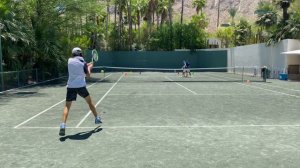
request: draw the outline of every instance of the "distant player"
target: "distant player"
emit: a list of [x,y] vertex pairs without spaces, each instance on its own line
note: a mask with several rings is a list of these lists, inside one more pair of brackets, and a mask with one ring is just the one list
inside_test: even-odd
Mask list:
[[267,72],[268,70],[267,66],[263,66],[261,69],[261,75],[264,81],[265,83],[267,78]]
[[182,66],[183,72],[183,77],[187,77],[191,76],[190,69],[189,70],[190,64],[188,61],[184,60],[183,63],[183,68]]
[[65,133],[66,123],[68,115],[72,102],[72,101],[76,101],[77,95],[77,94],[84,98],[89,106],[90,109],[95,117],[95,124],[99,124],[102,123],[100,118],[97,113],[96,110],[95,106],[92,101],[89,93],[86,87],[86,82],[85,77],[90,77],[91,71],[93,64],[91,63],[86,63],[83,57],[82,50],[77,47],[72,50],[72,58],[69,58],[68,63],[68,70],[69,76],[67,84],[67,89],[66,100],[65,104],[62,119],[62,123],[60,124],[60,128],[59,135],[64,137]]

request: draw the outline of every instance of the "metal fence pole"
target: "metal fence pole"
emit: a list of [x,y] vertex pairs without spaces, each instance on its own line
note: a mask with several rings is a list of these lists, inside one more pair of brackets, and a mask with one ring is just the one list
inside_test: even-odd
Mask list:
[[36,70],[36,83],[38,83],[38,69],[34,69]]
[[20,71],[17,71],[17,75],[18,83],[18,87],[20,87]]
[[1,32],[4,26],[1,22],[0,25],[0,67],[1,81],[1,91],[4,91],[4,81],[3,74],[4,76],[3,72],[2,55],[3,57],[2,53],[2,49],[1,38]]
[[244,82],[244,67],[243,65],[242,72],[242,82]]

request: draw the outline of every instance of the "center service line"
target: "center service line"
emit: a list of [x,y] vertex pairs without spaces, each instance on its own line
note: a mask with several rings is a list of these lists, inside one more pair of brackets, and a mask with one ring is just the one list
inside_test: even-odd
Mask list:
[[[177,85],[182,87],[195,95],[197,95],[197,93],[193,91],[182,85],[176,82],[175,82]],[[171,79],[170,78],[165,76],[165,78],[171,81],[175,81]]]

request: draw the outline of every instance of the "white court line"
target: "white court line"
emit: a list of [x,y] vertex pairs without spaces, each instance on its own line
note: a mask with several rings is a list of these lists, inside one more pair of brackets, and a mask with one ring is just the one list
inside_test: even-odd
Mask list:
[[[257,86],[250,85],[238,82],[234,82],[237,84],[242,85],[249,87],[257,88],[263,90],[265,90],[271,92],[280,94],[293,97],[300,98],[300,96],[295,95],[282,92],[276,91],[269,89],[262,88]],[[235,78],[223,77],[216,75],[211,75],[211,74],[208,76],[216,79],[221,80],[223,79],[218,79],[221,78],[233,79]],[[214,76],[219,77],[217,78],[213,77]]]
[[300,96],[295,95],[282,92],[276,91],[269,89],[267,89],[256,86],[243,84],[244,83],[238,83],[238,84],[247,86],[260,89],[268,91],[275,93],[278,93],[284,95],[293,97],[300,98]]
[[[194,95],[188,94],[109,94],[109,96],[253,96],[254,94],[192,94]],[[256,97],[257,96],[272,96],[277,95],[275,96],[283,95],[281,94],[255,94]]]
[[17,128],[26,123],[40,115],[46,112],[59,104],[60,104],[65,101],[65,99],[61,101],[48,108],[41,112],[37,114],[23,122],[13,128]]
[[[182,87],[195,95],[197,95],[197,93],[193,91],[182,85],[176,82],[174,83],[177,84],[177,85]],[[165,78],[171,81],[175,81],[171,79],[170,78],[165,76]]]
[[[98,107],[96,106],[102,102],[102,101],[109,93],[117,84],[122,78],[124,75],[123,73],[120,77],[114,84],[102,97],[96,104],[95,107]],[[78,128],[90,114],[92,111],[90,110],[84,117],[76,126],[76,128]]]
[[283,89],[288,90],[299,92],[300,92],[300,90],[288,88],[285,88],[280,86],[274,85],[276,86],[272,85],[264,84],[260,83],[256,83],[256,84],[268,86],[272,87],[279,88]]
[[[60,104],[66,100],[64,99],[62,100],[61,101],[46,109],[30,118],[16,126],[13,128],[17,128],[21,126],[22,125],[23,125],[33,119],[46,112],[56,106]],[[87,87],[88,88],[96,84],[98,82],[96,82],[92,84]],[[101,81],[110,76],[111,75],[113,74],[110,74],[104,78],[99,81]]]
[[[131,129],[140,128],[248,128],[253,128],[258,127],[256,128],[263,127],[300,127],[299,123],[294,125],[290,124],[291,125],[283,124],[277,124],[279,125],[273,124],[275,125],[269,124],[251,124],[249,125],[177,125],[179,126],[173,125],[168,125],[170,126],[164,125],[141,125],[123,126],[101,126],[98,128],[109,129],[128,129],[133,128]],[[17,129],[59,129],[59,127],[21,127]],[[97,125],[93,126],[95,127],[66,127],[69,129],[93,129],[97,127]]]

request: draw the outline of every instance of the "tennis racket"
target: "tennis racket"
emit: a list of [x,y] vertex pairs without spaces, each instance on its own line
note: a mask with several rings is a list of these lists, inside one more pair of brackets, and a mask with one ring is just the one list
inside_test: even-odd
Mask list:
[[92,63],[97,62],[99,57],[98,53],[96,49],[93,49],[92,52],[92,62],[91,60]]

